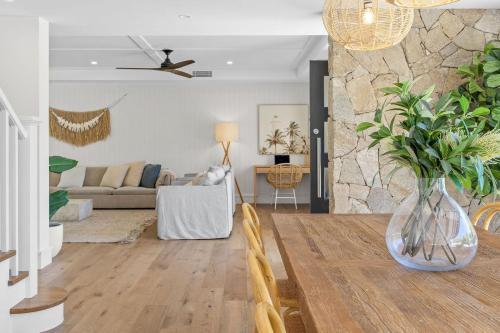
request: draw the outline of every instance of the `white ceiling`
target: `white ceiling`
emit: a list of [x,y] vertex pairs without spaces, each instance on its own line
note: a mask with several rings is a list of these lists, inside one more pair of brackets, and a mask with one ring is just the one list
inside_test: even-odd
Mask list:
[[[114,67],[155,67],[161,63],[163,56],[152,49],[173,48],[172,61],[176,62],[193,58],[197,63],[183,69],[189,72],[196,70],[214,70],[214,79],[277,80],[307,80],[308,62],[312,59],[327,59],[326,33],[322,24],[321,13],[324,0],[98,0],[15,0],[11,2],[0,0],[0,15],[18,15],[41,16],[50,22],[51,44],[51,80],[161,80],[178,78],[168,73],[149,71],[116,71]],[[448,6],[455,8],[500,8],[500,0],[463,0]],[[231,67],[226,64],[227,59],[235,62]],[[181,19],[180,15],[190,15],[188,19]],[[90,61],[97,61],[98,65],[90,65]]]
[[[310,60],[327,59],[327,36],[321,36],[52,36],[50,42],[51,80],[159,80],[182,79],[169,73],[150,71],[117,70],[116,67],[158,67],[165,57],[161,49],[168,48],[175,50],[170,56],[173,63],[193,58],[196,63],[181,69],[188,72],[199,70],[213,70],[214,79],[277,80],[285,81],[306,80],[308,73],[308,64]],[[92,65],[91,61],[96,61],[98,65]],[[227,61],[232,61],[232,65],[228,65]]]
[[[0,0],[0,14],[5,15],[23,15],[40,16],[51,22],[51,34],[56,35],[96,35],[100,36],[151,35],[165,36],[200,35],[320,35],[325,33],[321,20],[323,0],[155,0],[87,0],[83,1],[69,0],[15,0],[11,2]],[[500,8],[500,0],[462,0],[457,3],[447,6],[455,8]],[[191,19],[181,19],[177,16],[185,14],[190,15]]]

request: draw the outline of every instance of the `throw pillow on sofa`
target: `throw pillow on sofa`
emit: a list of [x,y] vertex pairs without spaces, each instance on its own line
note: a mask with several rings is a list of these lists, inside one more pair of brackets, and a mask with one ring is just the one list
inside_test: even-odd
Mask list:
[[57,186],[62,188],[77,187],[82,187],[84,182],[85,177],[86,167],[82,166],[76,166],[75,168],[62,172],[59,182]]
[[129,164],[129,168],[127,173],[123,182],[123,186],[129,186],[138,187],[140,183],[145,165],[145,161],[136,161],[138,162],[133,162]]
[[144,168],[140,184],[141,187],[151,188],[155,188],[155,185],[161,169],[161,165],[157,164],[153,165],[154,164],[147,164]]
[[119,165],[117,166],[109,166],[106,171],[101,181],[100,186],[103,187],[107,187],[118,188],[122,186],[125,177],[130,166],[126,165]]

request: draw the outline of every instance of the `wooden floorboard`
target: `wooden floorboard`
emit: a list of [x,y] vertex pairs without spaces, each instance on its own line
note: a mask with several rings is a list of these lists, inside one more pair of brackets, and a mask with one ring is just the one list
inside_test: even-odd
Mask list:
[[[192,240],[166,241],[156,239],[156,225],[149,227],[139,240],[131,244],[87,244],[67,243],[51,265],[40,273],[40,286],[63,287],[70,293],[65,305],[65,323],[49,332],[56,333],[64,332],[79,333],[91,332],[150,333],[217,332],[228,333],[253,333],[253,300],[245,262],[246,250],[245,238],[241,227],[242,213],[238,206],[232,236],[224,240]],[[269,205],[258,205],[258,212],[263,224],[263,231],[267,254],[278,278],[286,277],[273,236],[271,227],[271,214],[276,211]],[[291,205],[280,205],[276,213],[297,213]],[[298,212],[308,212],[308,206],[301,206]]]

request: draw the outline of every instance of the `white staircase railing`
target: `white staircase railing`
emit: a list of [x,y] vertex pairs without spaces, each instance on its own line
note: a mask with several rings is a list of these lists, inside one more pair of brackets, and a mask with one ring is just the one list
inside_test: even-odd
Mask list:
[[[38,224],[38,178],[37,174],[38,150],[38,122],[33,121],[33,119],[21,120],[17,115],[1,89],[0,90],[0,251],[4,252],[14,250],[16,251],[16,255],[9,259],[10,276],[16,276],[21,271],[28,271],[29,275],[26,282],[26,292],[23,297],[31,297],[37,294],[37,283],[38,251],[37,244]],[[7,281],[0,281],[1,284]]]

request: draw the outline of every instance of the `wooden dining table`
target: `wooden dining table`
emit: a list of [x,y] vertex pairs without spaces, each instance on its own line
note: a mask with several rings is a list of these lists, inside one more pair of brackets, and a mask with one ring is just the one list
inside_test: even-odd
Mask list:
[[296,285],[300,310],[307,332],[483,332],[500,332],[500,236],[477,229],[479,244],[477,255],[470,265],[461,270],[445,272],[431,272],[408,269],[394,261],[387,250],[385,242],[385,231],[391,215],[364,214],[350,215],[298,215],[273,214],[275,236],[288,276]]

